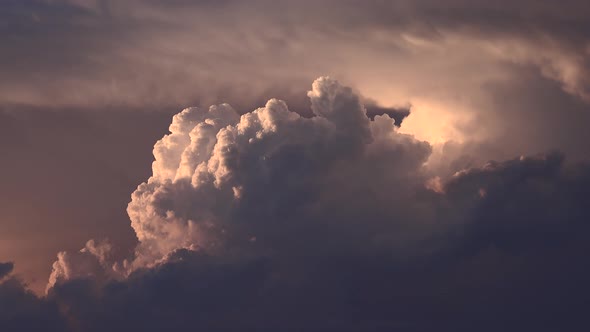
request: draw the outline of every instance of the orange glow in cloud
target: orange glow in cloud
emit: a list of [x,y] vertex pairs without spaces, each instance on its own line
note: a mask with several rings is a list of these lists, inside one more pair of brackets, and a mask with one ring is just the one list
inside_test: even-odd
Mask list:
[[412,102],[413,107],[410,114],[403,122],[400,128],[400,132],[413,135],[418,139],[426,141],[434,145],[443,143],[450,141],[462,142],[464,139],[463,134],[457,129],[457,125],[465,120],[467,116],[464,112],[458,111],[456,108],[452,109],[445,105],[423,100],[416,100]]

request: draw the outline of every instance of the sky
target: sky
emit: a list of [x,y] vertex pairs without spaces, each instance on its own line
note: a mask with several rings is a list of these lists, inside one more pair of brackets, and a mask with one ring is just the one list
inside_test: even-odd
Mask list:
[[589,276],[590,192],[590,5],[587,1],[373,0],[124,0],[1,0],[0,15],[0,331],[364,331],[587,331],[590,296]]

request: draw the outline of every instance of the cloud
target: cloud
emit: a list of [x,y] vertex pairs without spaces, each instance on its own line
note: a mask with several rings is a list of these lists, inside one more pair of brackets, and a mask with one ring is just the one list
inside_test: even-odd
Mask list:
[[7,262],[5,263],[0,263],[0,279],[1,279],[10,274],[12,271],[14,267],[14,264],[11,262]]
[[[128,209],[132,224],[140,241],[135,264],[143,265],[156,263],[174,250],[187,248],[216,251],[239,243],[251,247],[250,239],[256,237],[256,246],[263,246],[266,241],[275,241],[282,232],[274,223],[307,223],[309,219],[322,218],[331,219],[336,216],[326,215],[334,201],[333,193],[322,189],[322,180],[326,187],[341,186],[338,200],[374,184],[363,177],[370,173],[376,176],[381,171],[371,169],[374,163],[382,163],[389,171],[399,173],[394,176],[386,176],[380,181],[403,182],[398,180],[412,173],[425,161],[430,151],[428,144],[398,133],[394,120],[387,115],[375,116],[373,121],[369,119],[359,97],[350,89],[329,78],[321,78],[315,81],[309,96],[314,117],[305,118],[289,110],[284,102],[274,99],[269,100],[265,106],[240,116],[227,104],[213,106],[207,110],[198,108],[188,108],[174,117],[169,134],[155,144],[154,151],[153,176],[133,193]],[[363,214],[362,206],[355,206],[356,213]],[[327,207],[321,207],[323,199]],[[318,227],[323,223],[317,219]],[[293,221],[279,221],[285,218]]]
[[590,165],[581,163],[567,163],[563,153],[553,152],[470,166],[432,181],[431,170],[424,166],[432,151],[431,145],[401,132],[387,114],[370,118],[359,94],[326,76],[315,81],[309,94],[314,117],[304,117],[290,110],[284,102],[272,98],[266,105],[241,116],[227,103],[204,109],[188,107],[173,118],[169,133],[155,144],[151,177],[134,191],[127,210],[139,242],[132,258],[117,261],[108,242],[89,241],[81,252],[60,252],[46,297],[40,299],[26,292],[18,279],[8,279],[0,287],[6,298],[23,305],[0,317],[0,323],[14,331],[25,324],[47,324],[49,331],[127,331],[131,329],[184,331],[193,329],[258,331],[282,329],[324,331],[454,330],[527,330],[552,331],[558,328],[568,329],[586,325],[584,303],[590,291],[584,282],[590,275],[586,261],[590,188]]
[[65,251],[59,252],[57,256],[58,260],[53,265],[46,291],[48,291],[57,284],[72,279],[92,279],[96,281],[102,281],[119,277],[121,273],[118,271],[118,267],[113,261],[111,244],[107,241],[97,243],[93,240],[89,240],[83,249],[73,253]]
[[[8,1],[1,16],[6,24],[0,33],[11,42],[3,45],[0,57],[5,75],[0,96],[2,103],[48,106],[87,107],[117,105],[143,107],[147,104],[212,104],[221,100],[251,104],[264,92],[280,92],[280,96],[297,95],[301,86],[314,78],[328,73],[354,84],[366,94],[385,104],[392,102],[413,103],[418,97],[433,96],[451,98],[456,91],[475,92],[480,84],[504,77],[518,78],[508,65],[532,66],[576,96],[587,98],[586,79],[588,71],[587,52],[588,11],[581,1],[570,1],[567,6],[522,0],[500,5],[479,1],[396,1],[392,2],[322,1],[314,5],[313,10],[304,2],[255,0],[250,6],[237,1],[176,1],[165,5],[160,1],[27,1]],[[49,40],[60,40],[60,48],[51,48]],[[36,52],[41,45],[47,49],[42,57]]]
[[[332,250],[319,250],[313,241],[318,228],[304,221],[289,230],[302,226],[307,232],[281,238],[286,242],[296,242],[297,246],[273,246],[277,251],[255,255],[239,252],[232,255],[220,255],[184,249],[174,250],[163,263],[150,268],[137,270],[124,280],[111,282],[97,293],[93,280],[73,280],[55,287],[50,297],[68,308],[67,314],[78,318],[83,331],[98,331],[115,326],[113,331],[124,331],[134,327],[155,331],[164,328],[183,330],[197,326],[212,330],[275,330],[286,326],[290,329],[357,331],[362,330],[388,331],[393,328],[418,331],[434,329],[468,331],[475,329],[519,331],[525,329],[551,331],[557,328],[574,328],[586,325],[584,303],[590,292],[584,281],[590,274],[584,255],[589,248],[585,236],[589,230],[586,208],[590,171],[589,165],[565,166],[562,154],[550,153],[488,164],[462,172],[446,183],[444,194],[427,191],[399,205],[416,204],[438,211],[430,217],[445,223],[450,231],[419,244],[425,250],[416,255],[397,256],[378,249],[366,237],[351,250],[341,240],[352,240],[345,231],[321,233],[324,247],[332,244]],[[367,215],[363,224],[346,224],[357,232],[366,232],[367,224],[378,221]],[[394,228],[397,215],[391,214],[387,229]],[[413,219],[404,217],[403,223],[415,222],[415,214]],[[484,188],[486,195],[478,194]]]
[[[366,241],[384,242],[380,238],[393,238],[396,246],[402,247],[431,234],[417,230],[422,226],[401,224],[379,231],[392,213],[411,215],[415,208],[385,204],[386,197],[397,200],[409,199],[415,187],[421,187],[424,177],[420,168],[431,152],[429,144],[399,132],[394,119],[385,114],[369,117],[360,97],[349,88],[325,76],[315,81],[309,94],[313,117],[304,117],[290,110],[283,101],[271,99],[262,107],[240,116],[230,105],[223,104],[204,109],[196,107],[186,109],[174,116],[169,133],[155,144],[152,176],[133,193],[127,211],[139,242],[133,259],[118,263],[103,256],[111,251],[109,245],[90,242],[78,253],[61,252],[54,266],[48,289],[72,279],[91,278],[100,279],[121,277],[140,268],[157,266],[168,259],[170,254],[180,249],[199,250],[216,257],[250,252],[256,253],[288,251],[297,246],[297,242],[286,241],[285,237],[296,239],[310,228],[318,233],[308,240],[308,252],[338,250],[342,244],[352,251],[354,243]],[[346,235],[332,245],[323,244],[323,237],[331,233]],[[369,214],[375,224],[367,224],[364,232],[352,231]],[[374,196],[368,202],[364,195]],[[395,235],[402,230],[403,236]]]
[[55,302],[40,298],[26,289],[24,285],[17,279],[11,277],[6,280],[0,282],[0,329],[11,332],[22,331],[41,331],[62,332],[67,331],[65,321],[62,315],[61,315]]
[[[40,109],[67,107],[79,110],[99,110],[105,107],[144,109],[175,109],[189,105],[207,106],[228,101],[240,115],[261,105],[274,96],[281,96],[293,111],[310,117],[303,87],[318,76],[331,74],[376,101],[378,107],[398,108],[412,104],[412,113],[405,117],[401,131],[436,145],[452,141],[487,147],[479,151],[471,151],[480,162],[555,149],[563,150],[572,158],[587,158],[588,151],[580,146],[587,132],[578,125],[584,122],[589,111],[586,95],[588,10],[580,1],[570,1],[567,6],[523,0],[501,5],[478,1],[396,1],[392,2],[322,1],[311,8],[304,3],[258,0],[249,6],[237,1],[177,1],[164,7],[161,1],[108,2],[108,15],[96,10],[89,10],[86,1],[10,1],[1,16],[9,24],[0,32],[19,43],[7,43],[0,54],[6,79],[0,93],[2,104],[34,105]],[[40,58],[37,49],[51,40],[61,40],[59,49],[45,44],[46,53]],[[373,107],[365,103],[368,113],[373,114]],[[52,77],[51,84],[47,84],[46,77]],[[537,116],[540,108],[545,116]]]
[[[145,328],[163,329],[167,321],[194,315],[191,325],[216,324],[193,311],[225,313],[206,290],[191,288],[195,279],[213,285],[218,275],[231,274],[232,292],[224,293],[218,283],[213,289],[228,299],[251,309],[248,314],[232,312],[235,321],[256,331],[269,326],[280,331],[291,317],[301,317],[298,329],[432,330],[430,324],[455,330],[562,329],[578,327],[588,291],[584,285],[589,270],[584,261],[588,175],[590,105],[588,101],[589,8],[583,0],[555,3],[524,0],[499,3],[484,1],[317,1],[203,1],[5,0],[0,13],[0,131],[2,158],[0,261],[15,261],[14,271],[3,276],[7,302],[29,304],[10,308],[0,321],[43,322],[42,317],[68,321],[68,330],[110,325],[117,319],[131,326],[156,311],[165,314],[146,319]],[[312,79],[329,73],[354,88],[332,87],[326,81],[311,95],[320,111],[310,110],[304,89]],[[149,154],[154,141],[165,133],[168,116],[187,105],[196,105],[174,119],[169,135],[155,147],[153,165]],[[43,290],[55,252],[60,252],[46,299],[35,298],[24,289]],[[123,203],[142,180],[129,206],[130,228]],[[273,312],[277,318],[263,327],[261,312]],[[128,318],[100,307],[123,311],[138,307]],[[342,105],[322,102],[336,94]],[[77,250],[89,238],[110,240],[94,241]]]

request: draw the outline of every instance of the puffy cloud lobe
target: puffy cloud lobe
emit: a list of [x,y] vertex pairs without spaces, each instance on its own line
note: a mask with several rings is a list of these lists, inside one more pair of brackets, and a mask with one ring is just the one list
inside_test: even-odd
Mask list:
[[53,265],[52,270],[47,287],[47,291],[57,284],[72,279],[83,279],[106,280],[120,276],[119,267],[113,262],[110,256],[112,248],[110,244],[106,241],[97,243],[93,240],[89,240],[86,244],[84,248],[77,252],[70,252],[64,251],[57,254],[58,259]]
[[216,141],[214,136],[221,128],[236,123],[240,116],[227,104],[213,106],[206,110],[194,107],[186,109],[174,116],[169,129],[171,133],[156,143],[154,150],[155,160],[152,167],[155,181],[173,180],[192,175],[196,166],[202,162],[207,160]]

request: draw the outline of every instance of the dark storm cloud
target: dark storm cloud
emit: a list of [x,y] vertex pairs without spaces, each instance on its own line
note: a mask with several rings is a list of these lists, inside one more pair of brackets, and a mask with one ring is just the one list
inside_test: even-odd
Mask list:
[[216,259],[191,252],[178,251],[171,257],[172,263],[149,270],[137,272],[124,282],[114,282],[107,285],[96,293],[92,280],[80,280],[65,284],[53,289],[50,298],[61,303],[69,308],[67,315],[78,318],[79,329],[83,331],[100,331],[106,329],[117,331],[135,330],[152,331],[182,331],[193,328],[212,330],[235,328],[241,325],[235,318],[247,321],[248,317],[244,314],[263,288],[267,279],[271,278],[269,268],[264,260],[249,262],[222,262]]
[[411,107],[402,108],[386,107],[380,106],[373,102],[365,100],[364,102],[367,110],[367,116],[373,120],[375,116],[380,115],[387,115],[395,120],[395,124],[399,127],[402,123],[403,119],[409,115],[411,111]]
[[[441,249],[402,259],[376,251],[330,253],[273,255],[259,258],[220,258],[184,250],[175,251],[166,263],[155,268],[138,270],[124,281],[113,281],[103,286],[94,284],[92,279],[73,280],[55,287],[44,302],[49,313],[58,305],[73,324],[73,330],[92,331],[127,331],[131,329],[187,331],[197,327],[213,331],[235,330],[250,331],[292,330],[331,331],[429,331],[435,329],[445,331],[520,331],[524,330],[551,331],[557,329],[580,330],[588,327],[585,317],[590,290],[585,281],[590,275],[590,266],[584,256],[589,249],[586,236],[590,230],[587,208],[590,184],[590,167],[586,165],[566,166],[560,153],[551,153],[490,164],[461,173],[444,186],[446,194],[424,193],[417,201],[438,207],[440,223],[446,218],[460,219],[466,223],[453,232],[433,241],[446,243]],[[30,323],[48,318],[44,315],[34,316]],[[308,242],[300,238],[302,246]]]
[[55,302],[44,299],[41,299],[26,289],[24,285],[17,279],[11,278],[0,283],[0,328],[4,331],[16,332],[25,331],[37,332],[43,331],[58,332],[67,331],[65,321],[63,317],[60,313]]

